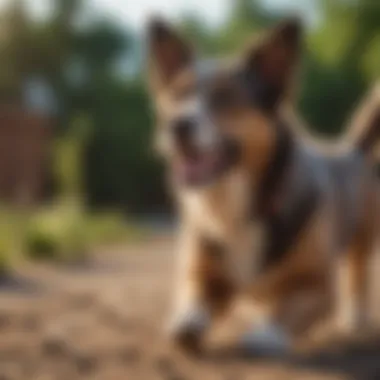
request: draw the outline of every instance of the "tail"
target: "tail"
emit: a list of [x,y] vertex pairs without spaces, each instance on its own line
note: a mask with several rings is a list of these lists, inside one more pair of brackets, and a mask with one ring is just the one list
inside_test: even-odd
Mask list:
[[374,157],[374,158],[380,165],[380,84],[379,82],[367,97],[359,108],[359,109],[354,116],[352,126],[349,130],[348,135],[352,145],[359,151],[368,156]]

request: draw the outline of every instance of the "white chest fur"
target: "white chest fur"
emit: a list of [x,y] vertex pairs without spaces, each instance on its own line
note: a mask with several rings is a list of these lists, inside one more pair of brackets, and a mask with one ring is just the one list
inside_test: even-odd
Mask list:
[[188,191],[182,194],[181,201],[186,221],[204,235],[217,240],[224,244],[227,249],[227,266],[235,278],[240,282],[250,281],[255,273],[254,269],[258,267],[265,238],[265,232],[260,222],[251,220],[250,215],[255,199],[254,189],[247,176],[240,172],[233,172],[217,184],[194,191]]
[[233,238],[245,223],[251,202],[249,185],[248,180],[241,172],[233,172],[215,184],[195,190],[186,190],[181,195],[181,201],[186,220],[196,227],[208,235],[224,241]]

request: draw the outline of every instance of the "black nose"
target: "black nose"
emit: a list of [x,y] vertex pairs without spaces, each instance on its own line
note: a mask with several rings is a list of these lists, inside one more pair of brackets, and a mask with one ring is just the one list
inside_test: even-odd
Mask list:
[[194,119],[188,118],[183,118],[176,120],[173,125],[173,133],[176,140],[180,143],[188,143],[191,139],[193,134],[195,123]]

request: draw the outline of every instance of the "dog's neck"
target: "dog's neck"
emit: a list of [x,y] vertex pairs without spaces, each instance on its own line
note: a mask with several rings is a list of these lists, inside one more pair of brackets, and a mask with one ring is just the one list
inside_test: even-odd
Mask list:
[[308,180],[299,178],[303,168],[302,153],[303,148],[301,142],[294,133],[294,130],[286,118],[279,119],[276,125],[277,137],[273,154],[265,170],[260,184],[257,201],[258,207],[252,211],[252,220],[260,219],[265,227],[267,234],[267,244],[263,256],[262,269],[279,261],[289,250],[296,240],[302,229],[313,216],[319,202],[320,197],[317,191]]
[[287,172],[289,172],[292,162],[296,143],[292,134],[285,120],[279,118],[275,123],[274,127],[276,130],[276,139],[272,156],[263,172],[257,195],[257,207],[255,207],[254,213],[256,217],[265,217],[269,214],[275,213],[279,203],[281,203],[281,195],[287,179]]

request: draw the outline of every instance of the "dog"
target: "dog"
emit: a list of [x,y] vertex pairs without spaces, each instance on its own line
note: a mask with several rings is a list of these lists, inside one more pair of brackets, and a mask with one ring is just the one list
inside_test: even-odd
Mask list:
[[371,96],[370,107],[366,105],[348,135],[330,149],[318,146],[300,131],[291,108],[302,47],[302,24],[297,20],[288,20],[276,26],[250,44],[238,57],[214,60],[200,60],[192,47],[164,20],[153,19],[148,28],[148,70],[149,86],[157,119],[156,145],[167,163],[169,179],[180,217],[178,280],[169,331],[174,341],[191,352],[200,351],[204,337],[212,323],[232,309],[238,299],[250,302],[258,311],[258,319],[276,331],[279,344],[285,344],[316,312],[322,294],[332,302],[337,331],[351,332],[367,324],[369,283],[368,264],[374,251],[374,243],[379,234],[379,184],[372,152],[380,137],[380,111],[379,90]]

